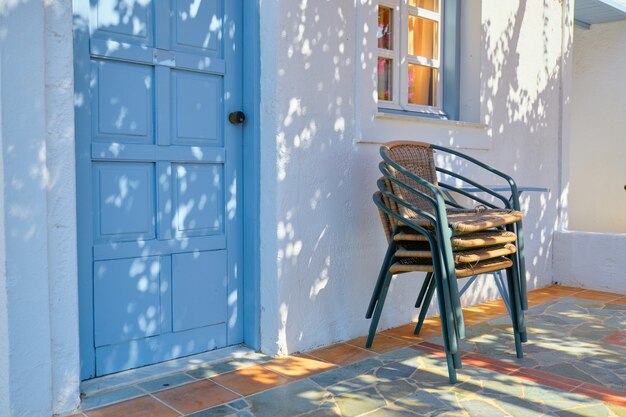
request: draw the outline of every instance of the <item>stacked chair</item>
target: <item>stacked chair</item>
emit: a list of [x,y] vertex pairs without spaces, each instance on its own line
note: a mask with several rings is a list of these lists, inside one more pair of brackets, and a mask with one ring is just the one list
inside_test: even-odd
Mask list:
[[[388,244],[388,248],[365,316],[372,319],[366,347],[371,347],[391,280],[393,275],[408,272],[427,272],[426,277],[417,299],[416,307],[422,306],[414,334],[419,333],[431,300],[436,290],[450,383],[456,382],[456,370],[461,367],[459,340],[466,337],[457,279],[505,270],[509,289],[509,303],[517,357],[523,357],[522,344],[527,340],[524,313],[527,308],[522,230],[522,214],[519,210],[519,194],[513,178],[465,154],[440,146],[418,142],[397,141],[384,144],[380,150],[382,161],[379,166],[383,176],[378,181],[378,191],[372,196],[378,208]],[[505,196],[467,177],[435,165],[434,152],[452,155],[472,166],[507,182],[510,188],[510,196]],[[498,205],[456,186],[437,182],[437,172],[480,190],[498,201]],[[464,207],[450,197],[450,191],[459,193],[479,206],[471,208]]]

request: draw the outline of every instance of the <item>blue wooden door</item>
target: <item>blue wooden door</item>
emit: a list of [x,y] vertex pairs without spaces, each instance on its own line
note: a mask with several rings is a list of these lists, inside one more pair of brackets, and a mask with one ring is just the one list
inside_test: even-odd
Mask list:
[[89,378],[193,354],[242,342],[241,309],[241,194],[241,127],[228,122],[228,113],[242,109],[241,0],[150,0],[131,2],[124,0],[76,0],[75,56],[78,187],[82,377]]

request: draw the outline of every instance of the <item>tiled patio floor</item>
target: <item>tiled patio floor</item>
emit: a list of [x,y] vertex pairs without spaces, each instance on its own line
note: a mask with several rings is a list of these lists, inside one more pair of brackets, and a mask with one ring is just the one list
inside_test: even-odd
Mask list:
[[420,337],[412,335],[412,324],[378,333],[372,350],[363,350],[364,338],[289,357],[273,358],[255,354],[83,399],[83,417],[167,417],[172,416],[215,417],[365,416],[369,417],[410,416],[626,416],[626,295],[555,286],[529,292],[530,308],[526,315],[530,341],[524,346],[525,357],[520,360],[515,357],[514,344],[506,311],[502,302],[492,302],[464,309],[467,326],[467,337],[462,343],[463,367],[458,373],[459,383],[449,385],[437,318],[427,319]]

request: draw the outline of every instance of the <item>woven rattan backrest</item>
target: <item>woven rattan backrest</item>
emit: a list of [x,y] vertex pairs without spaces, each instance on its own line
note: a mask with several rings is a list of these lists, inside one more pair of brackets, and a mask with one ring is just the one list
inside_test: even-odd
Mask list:
[[[433,150],[428,143],[404,141],[387,142],[384,146],[387,147],[389,155],[394,162],[408,170],[414,174],[431,183],[437,186],[437,180]],[[433,212],[433,208],[431,204],[397,184],[391,184],[391,191],[396,195],[418,208],[428,212]],[[413,188],[424,193],[429,196],[433,197],[433,194],[425,187],[396,170],[392,167],[388,166],[391,173],[397,178]],[[405,216],[413,217],[415,213],[403,207],[400,207],[400,213]]]

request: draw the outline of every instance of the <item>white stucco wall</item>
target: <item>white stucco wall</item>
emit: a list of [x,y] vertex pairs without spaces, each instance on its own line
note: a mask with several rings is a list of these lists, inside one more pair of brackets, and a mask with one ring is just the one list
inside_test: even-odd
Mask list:
[[591,26],[590,30],[576,28],[574,35],[570,115],[565,124],[563,155],[563,214],[559,229],[555,236],[555,281],[568,285],[616,292],[626,294],[626,282],[623,278],[623,272],[626,265],[626,217],[624,209],[626,205],[626,166],[623,161],[626,157],[626,122],[623,116],[626,112],[626,89],[623,80],[626,69],[626,46],[623,41],[626,33],[626,21]]
[[[369,142],[404,138],[472,148],[469,152],[503,170],[514,174],[520,184],[550,187],[552,193],[524,195],[529,288],[540,287],[552,282],[552,231],[555,227],[561,105],[560,96],[561,25],[562,9],[560,0],[507,2],[483,0],[465,16],[464,43],[469,45],[462,55],[466,71],[462,79],[462,113],[469,124],[376,118],[376,104],[372,99],[373,31],[363,34],[367,22],[372,29],[373,0],[344,1],[300,0],[262,1],[261,14],[261,305],[262,350],[267,353],[290,353],[366,334],[369,323],[363,316],[386,244],[371,197],[377,176],[378,146]],[[0,416],[44,416],[74,409],[78,401],[79,379],[72,67],[70,0],[5,2],[0,5],[0,185],[0,338]],[[406,274],[392,284],[380,329],[410,321],[417,314],[412,307],[423,276]],[[484,280],[466,296],[464,303],[475,303],[498,296],[492,281]]]
[[[395,139],[412,139],[471,148],[470,153],[515,176],[521,185],[550,187],[551,193],[523,195],[529,288],[545,286],[552,281],[552,238],[557,219],[559,164],[560,106],[563,6],[558,0],[544,2],[483,0],[479,5],[482,12],[472,23],[480,28],[480,41],[468,40],[481,48],[465,59],[478,59],[478,71],[463,80],[464,100],[479,103],[479,111],[465,103],[465,116],[471,108],[478,124],[439,123],[378,117],[373,97],[375,58],[375,1],[368,0],[331,2],[318,0],[284,1],[266,2],[261,9],[262,123],[261,129],[262,157],[262,195],[276,195],[276,201],[262,200],[262,320],[262,347],[267,353],[300,351],[365,334],[369,323],[363,316],[386,246],[372,198],[377,177],[378,145],[369,143]],[[412,307],[423,276],[402,275],[393,283],[379,328],[406,323],[417,315]],[[474,303],[496,297],[497,292],[491,280],[484,280],[469,293],[463,302]],[[448,164],[462,170],[453,159]]]
[[74,161],[72,50],[72,20],[70,0],[3,2],[0,6],[0,139],[2,146],[0,168],[2,183],[0,245],[1,264],[0,289],[0,416],[47,416],[75,408],[78,403],[79,371],[76,260],[75,180]]
[[572,130],[570,156],[569,230],[611,233],[626,233],[626,125],[626,88],[623,83],[626,69],[626,21],[591,26],[590,30],[576,28],[574,35],[574,54],[572,100]]

